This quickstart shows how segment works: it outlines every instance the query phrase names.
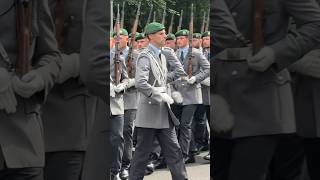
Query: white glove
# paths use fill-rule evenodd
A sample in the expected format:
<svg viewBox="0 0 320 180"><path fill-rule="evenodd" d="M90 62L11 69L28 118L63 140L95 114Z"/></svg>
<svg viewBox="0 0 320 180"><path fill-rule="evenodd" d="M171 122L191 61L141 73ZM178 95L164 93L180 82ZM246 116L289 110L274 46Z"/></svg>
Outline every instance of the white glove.
<svg viewBox="0 0 320 180"><path fill-rule="evenodd" d="M114 91L117 93L119 93L125 90L126 86L124 83L122 83L118 84L118 85L114 87Z"/></svg>
<svg viewBox="0 0 320 180"><path fill-rule="evenodd" d="M200 83L202 84L209 87L210 85L210 77L209 77L205 79Z"/></svg>
<svg viewBox="0 0 320 180"><path fill-rule="evenodd" d="M194 76L190 77L192 78L187 79L187 83L190 84L194 84L196 81L196 77Z"/></svg>
<svg viewBox="0 0 320 180"><path fill-rule="evenodd" d="M40 73L36 70L31 70L31 71L24 75L21 79L16 76L13 77L12 81L12 85L15 92L21 96L25 98L29 98L30 97L37 92L38 92L44 89L45 87L45 83Z"/></svg>
<svg viewBox="0 0 320 180"><path fill-rule="evenodd" d="M131 87L135 86L135 80L133 77L132 79L128 79L128 81L127 88L131 88Z"/></svg>
<svg viewBox="0 0 320 180"><path fill-rule="evenodd" d="M174 103L174 100L166 93L161 93L162 100L167 103L172 104Z"/></svg>
<svg viewBox="0 0 320 180"><path fill-rule="evenodd" d="M114 88L115 88L113 84L111 82L110 84L110 97L115 97L115 92Z"/></svg>
<svg viewBox="0 0 320 180"><path fill-rule="evenodd" d="M183 98L180 92L176 91L174 91L174 93L173 91L171 95L172 97L172 98L176 103L181 104L183 102Z"/></svg>

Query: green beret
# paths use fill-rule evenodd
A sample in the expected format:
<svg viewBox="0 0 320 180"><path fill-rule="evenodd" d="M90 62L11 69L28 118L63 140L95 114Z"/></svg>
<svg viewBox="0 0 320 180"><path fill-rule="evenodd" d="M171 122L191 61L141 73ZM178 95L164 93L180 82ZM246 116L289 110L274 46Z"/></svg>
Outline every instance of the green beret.
<svg viewBox="0 0 320 180"><path fill-rule="evenodd" d="M149 23L146 27L145 31L145 35L153 34L158 32L166 28L165 27L163 24L156 22L151 22L153 23Z"/></svg>
<svg viewBox="0 0 320 180"><path fill-rule="evenodd" d="M211 36L210 35L210 31L207 31L202 34L202 38L205 37Z"/></svg>
<svg viewBox="0 0 320 180"><path fill-rule="evenodd" d="M199 39L203 38L202 37L201 33L194 33L193 36L193 38Z"/></svg>
<svg viewBox="0 0 320 180"><path fill-rule="evenodd" d="M177 32L176 32L175 36L177 37L182 36L188 36L189 34L189 30L185 29L183 29L181 30Z"/></svg>
<svg viewBox="0 0 320 180"><path fill-rule="evenodd" d="M120 35L128 36L128 31L127 30L122 28L121 30L120 28ZM113 37L117 35L116 32L114 32Z"/></svg>
<svg viewBox="0 0 320 180"><path fill-rule="evenodd" d="M145 34L146 33L137 33L136 37L136 41L143 39L146 37Z"/></svg>
<svg viewBox="0 0 320 180"><path fill-rule="evenodd" d="M176 40L176 38L174 34L170 33L168 34L167 35L166 41L167 40Z"/></svg>

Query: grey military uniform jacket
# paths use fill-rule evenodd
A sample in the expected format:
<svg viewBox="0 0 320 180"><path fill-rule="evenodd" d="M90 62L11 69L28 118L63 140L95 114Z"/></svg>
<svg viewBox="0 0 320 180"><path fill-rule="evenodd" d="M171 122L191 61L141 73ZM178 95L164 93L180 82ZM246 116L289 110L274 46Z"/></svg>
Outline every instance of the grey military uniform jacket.
<svg viewBox="0 0 320 180"><path fill-rule="evenodd" d="M264 72L256 72L249 69L246 61L227 62L222 61L217 58L213 61L215 70L213 92L222 97L229 103L229 108L234 117L235 124L232 130L225 134L218 134L218 136L233 138L262 135L289 133L294 133L296 130L292 95L290 83L290 76L287 70L282 69L298 59L318 43L320 39L319 27L320 23L320 10L313 0L300 1L298 0L265 0L264 35L265 45L271 47L275 52L275 63L273 67ZM251 1L231 0L214 0L212 5L213 9L213 40L217 43L213 43L213 50L216 54L228 48L246 47L237 36L238 31L247 39L251 39L251 16L252 10L246 7L251 7ZM296 34L287 33L288 25L290 15L294 18L297 23L299 28ZM213 100L213 108L220 104Z"/></svg>
<svg viewBox="0 0 320 180"><path fill-rule="evenodd" d="M133 109L137 109L138 107L138 101L139 97L140 97L138 92L134 85L133 87L127 88L124 94L124 109L126 110ZM133 50L132 57L133 55L133 63L132 61L133 70L132 75L133 77L129 77L129 74L128 75L129 78L135 78L135 70L136 60L138 56L139 50ZM128 63L128 58L126 58L126 63Z"/></svg>
<svg viewBox="0 0 320 180"><path fill-rule="evenodd" d="M201 84L202 88L202 93L203 105L210 105L210 86L207 86L203 84ZM210 64L210 56L209 58L210 51L209 53L210 49L203 49L204 55L209 62ZM207 77L207 78L211 78L209 77L211 76Z"/></svg>
<svg viewBox="0 0 320 180"><path fill-rule="evenodd" d="M91 95L78 77L71 77L61 84L56 84L49 94L46 102L42 108L42 116L45 132L44 130L46 149L47 152L62 151L82 151L86 150L87 144L87 138L95 116L95 109L97 98ZM82 22L83 14L83 0L71 1L65 5L67 5L66 10L69 14L67 20L69 25L66 28L66 34L57 36L64 36L64 47L59 47L63 55L62 61L66 61L73 62L73 58L79 63L80 61L79 56L81 43L83 20ZM51 9L54 21L59 16L56 11L57 5L57 0L49 0L49 5Z"/></svg>
<svg viewBox="0 0 320 180"><path fill-rule="evenodd" d="M124 113L124 100L123 93L125 92L121 92L119 93L115 93L115 97L111 97L110 95L110 106L111 114L114 115L123 115ZM122 83L126 83L126 81L128 78L127 70L125 62L125 56L121 55L120 56L120 78L120 82ZM113 83L115 87L115 73L114 75L115 67L115 63L113 58L114 56L115 51L111 51L110 72L110 78L112 81L112 85Z"/></svg>
<svg viewBox="0 0 320 180"><path fill-rule="evenodd" d="M158 93L166 92L166 84L159 84L156 80L151 67L151 61L155 60L158 62L162 62L162 68L165 73L164 75L166 76L166 61L165 56L162 55L162 61L160 61L160 58L156 56L152 48L150 46L144 50L138 57L136 67L136 76L135 74L136 79L135 84L136 82L136 87L140 93L141 93L137 112L136 117L136 122L135 126L137 127L158 129L169 128L169 122L168 111L166 106L161 97Z"/></svg>
<svg viewBox="0 0 320 180"><path fill-rule="evenodd" d="M107 17L107 13L96 7L100 7L101 3L103 7L106 3L102 2L98 3L96 0L92 2L86 1L85 5L87 9L85 9L84 14L84 26L82 39L82 43L80 53L80 76L82 80L92 94L101 97L107 104L110 101L106 99L109 95L109 80L110 70L109 66L110 54L108 51L109 47L109 43L105 39L100 37L109 37L109 33L108 31L110 23Z"/></svg>
<svg viewBox="0 0 320 180"><path fill-rule="evenodd" d="M30 98L26 99L16 95L18 101L17 112L12 114L7 114L3 111L0 112L0 146L5 159L5 162L8 168L16 168L39 167L44 166L44 147L42 122L40 116L40 104L43 103L49 91L52 87L59 71L59 67L60 57L58 53L57 45L53 31L54 27L49 8L46 0L33 0L32 33L32 43L30 51L30 57L34 69L38 69L45 83L45 89L37 93ZM14 66L15 66L17 57L16 20L16 9L14 5L14 0L0 1L0 41ZM7 68L7 65L1 55L0 58L0 66Z"/></svg>
<svg viewBox="0 0 320 180"><path fill-rule="evenodd" d="M183 100L183 105L197 104L201 104L203 103L202 98L202 93L201 86L200 82L204 80L206 78L210 76L210 65L208 61L204 56L200 50L193 48L192 51L192 75L196 77L196 81L195 83L191 85L185 82L182 83L178 82L175 86L176 89L182 94ZM183 62L181 62L186 73L187 72L188 74L188 60L189 52L188 52ZM176 53L179 58L180 56L181 52L179 48Z"/></svg>

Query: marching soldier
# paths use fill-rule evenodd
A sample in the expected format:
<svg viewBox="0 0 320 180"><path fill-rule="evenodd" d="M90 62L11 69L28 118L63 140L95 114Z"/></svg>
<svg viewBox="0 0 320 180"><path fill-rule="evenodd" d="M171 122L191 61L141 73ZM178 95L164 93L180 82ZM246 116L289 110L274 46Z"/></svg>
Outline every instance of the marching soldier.
<svg viewBox="0 0 320 180"><path fill-rule="evenodd" d="M212 176L217 180L230 180L243 179L250 180L265 179L275 152L282 140L289 137L296 132L296 128L289 72L285 68L317 45L320 39L320 34L318 30L320 26L320 10L317 4L312 0L301 1L283 0L264 1L264 6L262 1L242 1L214 0L212 5L213 19L213 51L215 52L214 69L213 105L214 109L212 127L215 131L213 151L214 155ZM290 15L297 24L297 32L293 34L287 31ZM294 179L298 178L299 173L293 173L289 171L281 173L286 175L286 179ZM243 7L250 7L244 12Z"/></svg>
<svg viewBox="0 0 320 180"><path fill-rule="evenodd" d="M46 149L46 166L44 170L44 176L46 180L78 180L81 175L85 153L87 147L88 135L95 116L95 110L97 98L89 94L87 89L79 79L79 67L80 61L79 56L81 43L82 25L82 13L83 1L67 1L49 0L49 2L56 28L56 38L58 41L59 48L62 53L62 59L61 70L58 77L57 83L49 94L47 100L42 109L42 116L45 132L44 130Z"/></svg>
<svg viewBox="0 0 320 180"><path fill-rule="evenodd" d="M40 116L40 105L44 102L58 75L59 71L60 56L58 52L57 45L53 31L54 27L47 0L37 1L22 1L9 0L0 2L0 78L0 86L1 91L0 96L0 112L1 116L0 125L0 179L7 180L16 180L20 179L43 180L42 171L44 164L44 148L42 122Z"/></svg>
<svg viewBox="0 0 320 180"><path fill-rule="evenodd" d="M133 87L134 83L134 79L128 79L127 68L125 62L125 60L128 54L128 49L127 45L128 41L128 33L126 29L121 29L120 32L119 50L115 48L111 50L110 73L111 71L110 78L111 82L110 83L110 122L111 130L109 139L111 144L112 163L110 171L111 173L111 180L116 180L120 179L120 173L121 169L124 146L123 130L124 126L124 102L123 95L126 89L130 87ZM117 70L116 61L121 61L117 63L120 65ZM115 57L118 50L120 55L119 57ZM113 72L119 72L119 77ZM115 58L120 58L116 60Z"/></svg>
<svg viewBox="0 0 320 180"><path fill-rule="evenodd" d="M138 44L138 49L140 49L148 47L149 41L147 37L146 38L145 33L140 33L136 36L136 40Z"/></svg>
<svg viewBox="0 0 320 180"><path fill-rule="evenodd" d="M86 153L82 180L105 180L109 178L109 170L111 162L111 156L110 143L107 139L109 138L110 126L109 116L110 110L108 106L109 105L109 101L107 97L109 94L109 84L108 77L110 74L109 62L110 62L109 44L106 40L109 35L108 29L110 22L108 19L106 8L110 4L106 1L96 0L85 0L84 5L84 22L81 45L80 56L80 77L90 92L94 95L99 97L102 101L98 101L96 117L89 137L87 150Z"/></svg>
<svg viewBox="0 0 320 180"><path fill-rule="evenodd" d="M167 34L166 42L165 47L168 47L172 49L176 49L176 38L174 34L170 33L171 34Z"/></svg>
<svg viewBox="0 0 320 180"><path fill-rule="evenodd" d="M166 62L166 58L161 53L161 47L164 46L166 36L164 25L154 22L147 25L146 30L146 35L150 42L149 46L141 52L137 59L136 76L136 87L141 93L137 115L136 123L137 133L137 143L136 148L132 162L129 179L132 180L139 180L143 179L146 165L147 165L150 152L152 151L155 138L157 138L159 142L169 168L173 179L178 180L183 180L187 179L186 169L183 160L182 152L178 143L174 127L168 116L168 104L173 104L173 99L168 94L166 88L166 78L167 73Z"/></svg>
<svg viewBox="0 0 320 180"><path fill-rule="evenodd" d="M210 65L208 61L204 56L198 49L192 48L192 54L189 53L191 44L189 44L189 31L184 29L176 32L177 44L179 48L176 53L180 60L180 61L184 68L185 72L187 72L189 76L185 83L182 81L175 85L175 88L182 94L183 100L182 104L176 106L176 113L181 123L179 127L179 143L181 147L185 161L190 161L189 152L191 137L192 136L191 125L194 114L198 105L203 103L202 98L201 86L200 82L209 76L210 72ZM190 70L190 66L192 67Z"/></svg>

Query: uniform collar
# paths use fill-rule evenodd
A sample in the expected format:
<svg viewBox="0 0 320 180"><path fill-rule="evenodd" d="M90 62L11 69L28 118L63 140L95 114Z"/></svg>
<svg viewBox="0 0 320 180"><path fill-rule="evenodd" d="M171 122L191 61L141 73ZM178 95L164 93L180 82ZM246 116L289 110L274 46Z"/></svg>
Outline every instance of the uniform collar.
<svg viewBox="0 0 320 180"><path fill-rule="evenodd" d="M150 49L153 51L157 58L158 56L159 58L159 56L161 52L161 50L162 49L158 48L152 44L150 42L149 46L149 50Z"/></svg>

